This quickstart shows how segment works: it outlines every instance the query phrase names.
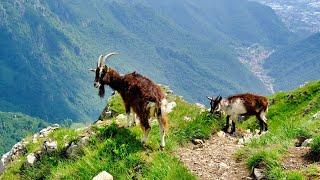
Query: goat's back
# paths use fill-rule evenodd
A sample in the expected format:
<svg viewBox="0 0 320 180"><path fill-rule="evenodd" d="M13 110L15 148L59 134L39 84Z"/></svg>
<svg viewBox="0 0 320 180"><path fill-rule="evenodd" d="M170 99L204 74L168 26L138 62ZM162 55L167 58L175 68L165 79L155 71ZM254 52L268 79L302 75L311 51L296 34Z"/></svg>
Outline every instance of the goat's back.
<svg viewBox="0 0 320 180"><path fill-rule="evenodd" d="M162 93L160 86L156 84L148 78L141 75L135 72L124 75L123 78L124 82L127 84L128 88L127 95L131 96L139 96L139 98L141 98L145 101L150 101L158 103L160 103L164 96L163 91Z"/></svg>

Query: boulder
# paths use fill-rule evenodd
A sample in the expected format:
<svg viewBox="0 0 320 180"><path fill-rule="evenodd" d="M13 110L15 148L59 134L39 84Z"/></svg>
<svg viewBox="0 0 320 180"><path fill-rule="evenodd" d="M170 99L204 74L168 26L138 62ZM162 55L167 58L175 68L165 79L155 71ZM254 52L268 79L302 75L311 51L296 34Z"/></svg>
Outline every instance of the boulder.
<svg viewBox="0 0 320 180"><path fill-rule="evenodd" d="M27 156L27 161L28 165L33 166L37 159L34 153L32 153Z"/></svg>
<svg viewBox="0 0 320 180"><path fill-rule="evenodd" d="M103 171L98 174L98 175L93 178L93 180L113 180L113 176L107 172L105 171Z"/></svg>
<svg viewBox="0 0 320 180"><path fill-rule="evenodd" d="M76 157L78 154L80 150L80 148L76 143L72 142L69 146L66 151L66 155L69 157Z"/></svg>
<svg viewBox="0 0 320 180"><path fill-rule="evenodd" d="M58 146L57 145L57 141L53 141L50 140L46 141L45 141L43 145L43 149L44 149L46 153L51 153L57 150Z"/></svg>
<svg viewBox="0 0 320 180"><path fill-rule="evenodd" d="M224 169L225 170L230 168L228 165L223 162L221 162L220 164L219 162L219 167L220 169Z"/></svg>

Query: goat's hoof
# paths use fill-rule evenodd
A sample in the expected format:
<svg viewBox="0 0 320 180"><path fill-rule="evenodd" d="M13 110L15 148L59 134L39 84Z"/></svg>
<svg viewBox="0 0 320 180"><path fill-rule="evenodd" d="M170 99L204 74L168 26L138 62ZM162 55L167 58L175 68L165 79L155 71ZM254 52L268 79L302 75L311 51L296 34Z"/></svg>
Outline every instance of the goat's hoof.
<svg viewBox="0 0 320 180"><path fill-rule="evenodd" d="M165 146L164 148L164 146L160 146L159 150L160 148L160 151L164 151Z"/></svg>

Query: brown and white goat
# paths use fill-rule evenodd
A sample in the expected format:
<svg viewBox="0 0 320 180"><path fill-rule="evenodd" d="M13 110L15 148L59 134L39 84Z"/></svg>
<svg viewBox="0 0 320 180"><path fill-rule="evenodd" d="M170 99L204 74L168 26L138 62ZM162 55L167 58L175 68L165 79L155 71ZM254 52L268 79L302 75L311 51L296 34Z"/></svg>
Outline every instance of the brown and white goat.
<svg viewBox="0 0 320 180"><path fill-rule="evenodd" d="M140 120L141 127L144 132L144 136L142 140L142 144L146 142L151 128L149 122L149 118L154 115L158 120L160 127L161 142L160 144L161 150L165 145L165 134L167 127L167 118L165 110L166 102L167 102L163 93L160 87L154 83L149 79L135 72L123 75L121 75L115 70L105 65L105 61L117 53L111 53L107 55L100 55L97 65L96 69L90 69L96 73L94 83L94 87L99 89L99 96L103 97L105 93L104 85L107 85L120 94L123 100L125 107L128 122L128 126L131 126L130 111L133 110L136 114Z"/></svg>
<svg viewBox="0 0 320 180"><path fill-rule="evenodd" d="M240 94L228 97L229 98L224 99L220 96L215 98L207 97L210 101L211 108L210 112L213 113L219 111L223 111L227 116L226 122L225 131L231 134L235 132L235 124L239 116L256 116L259 122L260 130L259 135L263 131L267 131L268 129L266 114L268 110L268 99L262 96L246 93L248 94ZM230 124L232 127L230 132Z"/></svg>

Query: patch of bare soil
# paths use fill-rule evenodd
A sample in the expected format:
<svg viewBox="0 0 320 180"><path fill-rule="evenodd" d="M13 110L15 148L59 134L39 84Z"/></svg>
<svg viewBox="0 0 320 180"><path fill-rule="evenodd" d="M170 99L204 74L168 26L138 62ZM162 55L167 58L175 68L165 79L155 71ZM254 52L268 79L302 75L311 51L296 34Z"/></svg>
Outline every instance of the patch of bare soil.
<svg viewBox="0 0 320 180"><path fill-rule="evenodd" d="M311 164L313 163L308 156L308 155L310 151L310 147L292 147L288 149L288 152L286 156L282 159L282 163L283 167L287 170L299 170L306 167Z"/></svg>
<svg viewBox="0 0 320 180"><path fill-rule="evenodd" d="M237 150L243 146L238 144L238 139L229 135L221 137L215 135L208 140L204 144L200 145L194 145L190 143L187 147L180 148L175 154L180 158L180 161L184 163L188 169L198 176L200 180L201 179L226 180L233 180L246 179L249 175L245 165L243 162L237 162L234 155Z"/></svg>

